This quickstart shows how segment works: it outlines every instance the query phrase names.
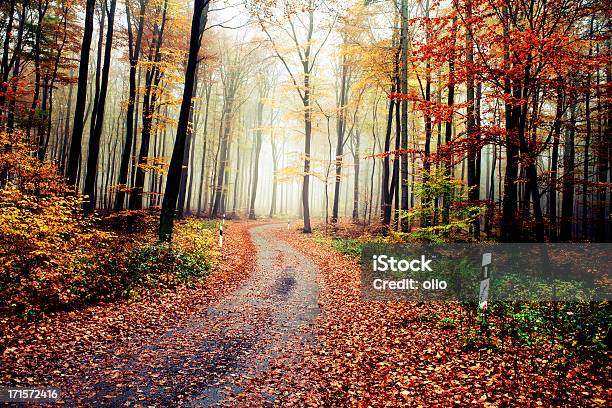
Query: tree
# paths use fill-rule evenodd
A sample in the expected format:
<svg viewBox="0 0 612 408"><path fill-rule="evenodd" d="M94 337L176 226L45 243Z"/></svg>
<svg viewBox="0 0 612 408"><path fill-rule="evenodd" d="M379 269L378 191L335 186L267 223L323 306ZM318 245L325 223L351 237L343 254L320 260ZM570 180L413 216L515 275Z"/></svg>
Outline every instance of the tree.
<svg viewBox="0 0 612 408"><path fill-rule="evenodd" d="M401 22L400 26L401 70L400 92L405 95L408 94L408 65L409 43L408 39L409 31L409 17L408 0L401 0L400 16ZM406 212L409 208L408 189L408 154L403 154L401 158L401 208L402 212ZM406 98L401 101L401 148L406 152L409 144L408 119L408 105L409 101ZM401 230L405 232L408 228L408 223L403 223L400 218Z"/></svg>
<svg viewBox="0 0 612 408"><path fill-rule="evenodd" d="M148 59L150 63L146 73L145 88L145 92L143 96L142 119L142 127L141 142L136 169L136 175L132 193L130 197L130 209L134 209L138 210L143 208L143 199L145 176L145 167L148 160L154 115L157 100L160 93L158 89L163 76L163 72L161 68L161 48L163 43L167 19L168 4L168 0L164 0L161 12L161 24L155 22L152 39L150 46Z"/></svg>
<svg viewBox="0 0 612 408"><path fill-rule="evenodd" d="M273 166L272 171L273 172L272 177L273 180L270 211L268 217L273 218L276 214L277 210L279 175L279 158L284 148L285 140L284 133L282 140L282 148L278 146L279 141L275 127L275 116L273 108L270 113L270 139L272 151L272 162Z"/></svg>
<svg viewBox="0 0 612 408"><path fill-rule="evenodd" d="M116 5L116 0L110 0L110 7L106 1L104 7L109 7L107 11L108 17L108 25L106 37L104 60L104 65L102 69L102 75L99 95L96 110L94 131L89 140L89 151L87 163L87 171L84 186L84 193L90 198L85 207L86 211L91 212L95 209L96 203L96 177L98 173L98 161L105 113L105 109L109 76L113 38L114 20Z"/></svg>
<svg viewBox="0 0 612 408"><path fill-rule="evenodd" d="M189 123L189 114L191 110L191 100L193 96L194 83L202 37L207 21L209 0L195 0L190 36L188 59L185 75L185 81L176 137L168 173L162 206L160 220L159 237L160 241L169 242L171 239L181 177L183 169L183 160Z"/></svg>
<svg viewBox="0 0 612 408"><path fill-rule="evenodd" d="M257 121L255 131L255 142L254 151L255 158L253 168L250 197L248 214L250 219L256 219L255 206L258 185L259 173L259 163L262 143L264 99L266 97L269 90L266 85L260 82L259 91L259 99L257 103Z"/></svg>
<svg viewBox="0 0 612 408"><path fill-rule="evenodd" d="M340 85L337 91L337 107L336 132L337 138L336 142L335 163L335 172L334 195L331 221L334 225L338 219L339 202L342 165L343 159L343 150L348 138L346 138L347 130L347 106L351 82L351 74L346 55L341 55L340 69L341 73L340 78Z"/></svg>
<svg viewBox="0 0 612 408"><path fill-rule="evenodd" d="M205 107L204 122L202 140L203 140L200 173L200 184L198 198L198 203L197 212L199 216L205 210L205 207L202 206L206 204L206 195L208 179L206 176L206 162L208 150L208 128L210 108L213 85L212 77L213 71L210 66L205 64L204 67L204 89L205 97L204 101Z"/></svg>
<svg viewBox="0 0 612 408"><path fill-rule="evenodd" d="M465 42L466 54L465 66L466 76L466 97L467 101L466 116L466 137L468 146L467 150L467 182L469 198L473 202L479 200L480 196L480 147L479 134L476 128L475 95L475 77L473 68L474 60L474 47L471 29L467 29ZM478 217L476 217L473 224L473 234L475 239L479 239L480 235L480 222ZM466 21L471 21L472 11L472 7L471 0L466 0L465 8L466 17Z"/></svg>
<svg viewBox="0 0 612 408"><path fill-rule="evenodd" d="M259 4L255 2L250 2L251 10L272 47L275 56L281 61L287 72L303 106L304 136L304 160L301 203L304 222L303 233L312 233L309 202L310 194L312 123L312 76L320 51L327 41L338 16L334 15L318 47L313 47L313 42L315 31L315 16L317 9L323 6L329 6L318 0L282 0L278 8L275 4ZM282 53L279 46L280 37L284 37L293 43L292 54ZM300 67L301 65L300 78L290 66L290 56L298 57ZM305 23L301 18L305 17Z"/></svg>
<svg viewBox="0 0 612 408"><path fill-rule="evenodd" d="M114 209L119 210L123 208L127 187L130 158L134 137L134 115L136 95L136 79L137 67L140 56L140 52L144 27L144 20L148 0L139 0L139 5L138 22L135 42L133 36L130 0L125 0L128 41L129 75L129 92L127 104L125 135L125 141L122 152L118 180L119 189L116 195Z"/></svg>
<svg viewBox="0 0 612 408"><path fill-rule="evenodd" d="M230 149L231 137L234 131L236 115L240 107L247 99L239 100L239 93L245 85L247 79L246 72L249 64L246 63L248 56L257 48L252 48L245 53L245 48L240 47L232 52L227 52L222 59L220 73L223 90L223 104L222 117L219 135L219 139L218 166L216 176L216 184L213 197L213 203L211 207L211 216L216 217L222 216L224 212L224 206L225 200L228 164Z"/></svg>
<svg viewBox="0 0 612 408"><path fill-rule="evenodd" d="M76 187L78 183L78 178L81 149L84 125L85 105L87 94L88 70L90 51L93 29L93 20L95 4L95 0L86 0L86 5L84 27L79 64L79 73L74 118L74 122L66 173L66 177L69 185Z"/></svg>

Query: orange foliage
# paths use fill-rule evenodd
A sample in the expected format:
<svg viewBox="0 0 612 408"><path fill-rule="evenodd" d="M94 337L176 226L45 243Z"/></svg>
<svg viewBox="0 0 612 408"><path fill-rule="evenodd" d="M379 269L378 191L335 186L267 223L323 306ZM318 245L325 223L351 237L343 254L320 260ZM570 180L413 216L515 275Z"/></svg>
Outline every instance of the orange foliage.
<svg viewBox="0 0 612 408"><path fill-rule="evenodd" d="M81 214L82 197L72 194L67 188L53 163L36 159L26 137L20 132L10 134L5 132L0 134L0 144L4 147L0 159L0 168L2 172L0 195L0 291L1 295L0 308L27 309L26 305L45 301L51 304L68 301L72 295L62 283L69 279L74 279L75 275L70 273L79 259L93 248L102 245L110 238L110 234L92 229L90 220Z"/></svg>

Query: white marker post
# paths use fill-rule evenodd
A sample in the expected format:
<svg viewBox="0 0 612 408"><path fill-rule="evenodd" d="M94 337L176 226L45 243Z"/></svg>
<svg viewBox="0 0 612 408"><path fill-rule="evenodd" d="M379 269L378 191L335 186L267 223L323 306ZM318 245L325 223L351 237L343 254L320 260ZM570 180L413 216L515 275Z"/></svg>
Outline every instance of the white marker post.
<svg viewBox="0 0 612 408"><path fill-rule="evenodd" d="M290 230L290 226L291 222L289 218L287 221L287 230Z"/></svg>
<svg viewBox="0 0 612 408"><path fill-rule="evenodd" d="M219 247L222 248L223 244L223 228L225 220L225 213L223 216L222 222L220 223L219 232Z"/></svg>
<svg viewBox="0 0 612 408"><path fill-rule="evenodd" d="M482 258L481 275L480 287L479 296L479 309L486 309L488 305L489 290L490 282L490 270L489 270L491 263L491 253L484 253Z"/></svg>

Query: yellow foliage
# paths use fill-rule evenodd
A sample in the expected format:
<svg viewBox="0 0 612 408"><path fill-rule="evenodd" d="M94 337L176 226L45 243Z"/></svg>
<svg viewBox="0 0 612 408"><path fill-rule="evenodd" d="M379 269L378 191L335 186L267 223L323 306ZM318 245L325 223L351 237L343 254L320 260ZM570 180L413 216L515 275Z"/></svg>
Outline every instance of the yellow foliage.
<svg viewBox="0 0 612 408"><path fill-rule="evenodd" d="M70 295L59 284L65 280L76 259L109 238L111 234L91 229L91 219L81 215L82 197L71 192L58 174L54 164L36 159L23 133L0 133L0 144L5 147L0 157L0 250L0 308L10 306L3 303L12 299L32 303L31 297L51 298L60 301Z"/></svg>

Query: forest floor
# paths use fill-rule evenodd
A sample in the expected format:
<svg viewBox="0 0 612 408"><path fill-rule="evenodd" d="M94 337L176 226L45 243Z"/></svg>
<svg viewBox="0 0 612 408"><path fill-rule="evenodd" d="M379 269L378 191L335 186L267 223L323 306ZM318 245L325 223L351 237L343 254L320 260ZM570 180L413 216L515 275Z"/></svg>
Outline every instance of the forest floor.
<svg viewBox="0 0 612 408"><path fill-rule="evenodd" d="M102 304L79 311L57 313L42 321L15 327L9 333L8 345L1 357L0 384L28 386L49 385L62 389L61 404L70 406L379 406L554 405L605 406L611 401L606 379L610 366L595 371L580 365L562 378L532 369L546 363L547 354L509 345L504 350L466 349L460 340L463 332L460 308L447 304L363 301L357 259L334 252L329 247L281 225L240 221L227 223L221 264L204 280L193 287L180 287L155 298L133 303L121 302Z"/></svg>
<svg viewBox="0 0 612 408"><path fill-rule="evenodd" d="M18 327L11 331L10 345L3 353L0 383L31 386L44 384L58 387L63 394L60 402L66 406L210 406L222 401L227 393L239 394L241 390L235 385L237 378L251 378L269 369L270 363L282 353L288 340L304 343L313 340L311 325L318 314L317 267L286 243L277 240L273 231L278 225L260 225L244 222L227 224L221 266L202 283L191 289L185 287L154 300L136 303L101 304L84 311L53 314L47 320Z"/></svg>

